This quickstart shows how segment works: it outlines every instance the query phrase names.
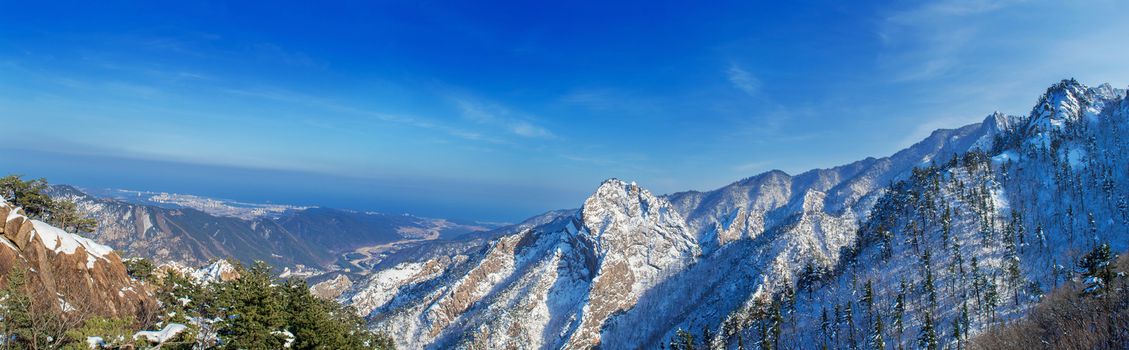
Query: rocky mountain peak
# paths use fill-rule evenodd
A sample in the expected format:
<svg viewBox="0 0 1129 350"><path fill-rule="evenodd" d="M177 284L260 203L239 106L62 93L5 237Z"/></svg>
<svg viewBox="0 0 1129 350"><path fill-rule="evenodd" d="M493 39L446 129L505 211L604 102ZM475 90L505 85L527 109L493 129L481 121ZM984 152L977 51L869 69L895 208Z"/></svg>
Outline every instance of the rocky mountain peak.
<svg viewBox="0 0 1129 350"><path fill-rule="evenodd" d="M655 239L669 241L680 250L690 251L696 244L684 225L685 221L679 213L673 209L669 201L664 198L658 197L633 182L629 183L618 179L610 179L603 182L586 201L580 212L580 216L587 233L600 247L602 251L621 245L631 245Z"/></svg>
<svg viewBox="0 0 1129 350"><path fill-rule="evenodd" d="M597 189L585 202L583 209L583 213L603 213L609 210L617 210L631 217L639 216L645 217L658 214L661 204L658 198L645 189L632 182L628 183L618 179L610 179L604 181Z"/></svg>
<svg viewBox="0 0 1129 350"><path fill-rule="evenodd" d="M1051 86L1041 98L1031 113L1031 118L1034 120L1045 119L1056 120L1073 120L1079 118L1089 104L1093 102L1094 96L1088 88L1077 81L1073 79L1068 79Z"/></svg>

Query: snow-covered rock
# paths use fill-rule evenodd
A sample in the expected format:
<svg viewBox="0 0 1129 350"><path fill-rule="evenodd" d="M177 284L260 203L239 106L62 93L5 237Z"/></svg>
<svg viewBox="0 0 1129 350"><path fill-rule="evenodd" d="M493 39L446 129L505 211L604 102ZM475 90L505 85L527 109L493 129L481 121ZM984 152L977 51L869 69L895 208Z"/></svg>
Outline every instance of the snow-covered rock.
<svg viewBox="0 0 1129 350"><path fill-rule="evenodd" d="M133 339L143 339L152 344L161 344L174 339L189 328L186 325L178 323L168 323L161 330L155 331L140 331L134 334Z"/></svg>
<svg viewBox="0 0 1129 350"><path fill-rule="evenodd" d="M190 277L199 283L203 284L207 284L219 282L227 282L238 278L239 274L235 267L225 259L218 259L210 264L191 272Z"/></svg>
<svg viewBox="0 0 1129 350"><path fill-rule="evenodd" d="M64 312L82 311L109 316L139 316L155 307L156 303L143 287L129 277L120 257L110 248L86 238L60 229L41 221L28 218L22 210L0 197L0 218L4 219L0 229L0 266L7 266L11 269L25 269L28 286L33 289L32 294L41 298L57 299L58 310ZM11 270L4 270L0 274L8 274Z"/></svg>

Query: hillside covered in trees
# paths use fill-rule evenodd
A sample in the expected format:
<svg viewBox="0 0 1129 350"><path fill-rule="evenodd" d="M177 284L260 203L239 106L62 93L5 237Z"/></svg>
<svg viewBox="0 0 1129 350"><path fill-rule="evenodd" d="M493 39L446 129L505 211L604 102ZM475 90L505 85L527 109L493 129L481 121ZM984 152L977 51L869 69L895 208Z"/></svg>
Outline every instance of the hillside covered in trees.
<svg viewBox="0 0 1129 350"><path fill-rule="evenodd" d="M916 167L910 176L887 186L866 219L861 221L854 244L844 247L839 261L828 268L807 262L792 282L727 316L719 329L681 330L668 344L674 348L708 347L775 349L810 348L855 349L1072 348L1124 348L1129 346L1129 324L1124 313L1124 263L1114 265L1117 254L1129 247L1129 105L1123 93L1104 88L1087 88L1070 79L1050 88L1027 117L1002 117L1003 127L989 145Z"/></svg>

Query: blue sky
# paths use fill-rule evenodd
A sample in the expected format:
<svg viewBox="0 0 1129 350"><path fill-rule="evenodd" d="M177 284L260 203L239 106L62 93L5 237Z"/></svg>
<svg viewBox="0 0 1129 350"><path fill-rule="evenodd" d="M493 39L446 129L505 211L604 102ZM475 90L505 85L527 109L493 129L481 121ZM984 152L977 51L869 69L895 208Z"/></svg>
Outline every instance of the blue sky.
<svg viewBox="0 0 1129 350"><path fill-rule="evenodd" d="M992 111L1024 114L1047 85L1072 76L1088 84L1129 85L1129 3L1122 1L913 1L681 2L351 2L0 2L0 120L4 126L0 165L5 170L83 186L175 191L230 198L511 221L551 209L577 207L605 177L632 179L658 193L710 189L775 168L794 173L892 153L937 130L977 122Z"/></svg>

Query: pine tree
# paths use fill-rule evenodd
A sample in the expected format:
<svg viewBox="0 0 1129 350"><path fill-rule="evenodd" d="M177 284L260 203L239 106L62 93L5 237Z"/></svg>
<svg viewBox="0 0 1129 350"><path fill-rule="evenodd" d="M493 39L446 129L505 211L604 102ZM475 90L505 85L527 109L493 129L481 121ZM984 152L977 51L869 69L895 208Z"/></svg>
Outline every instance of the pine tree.
<svg viewBox="0 0 1129 350"><path fill-rule="evenodd" d="M924 280L923 283L923 292L925 292L928 297L929 307L930 310L935 310L937 306L937 300L934 277L931 266L931 254L930 249L926 248L921 257Z"/></svg>
<svg viewBox="0 0 1129 350"><path fill-rule="evenodd" d="M832 333L833 342L837 348L840 344L841 340L839 335L840 325L845 324L845 319L842 313L841 305L835 303L834 312L834 325Z"/></svg>
<svg viewBox="0 0 1129 350"><path fill-rule="evenodd" d="M826 307L824 306L821 313L820 328L822 337L821 342L823 347L827 347L830 340L831 333L830 335L831 322L828 316L828 312Z"/></svg>
<svg viewBox="0 0 1129 350"><path fill-rule="evenodd" d="M31 304L31 297L25 292L26 280L25 268L18 266L12 266L8 271L6 288L0 293L0 297L3 301L0 305L0 323L3 327L3 334L7 336L8 341L4 341L0 346L5 349L20 348L33 337L32 332L32 324L30 312Z"/></svg>
<svg viewBox="0 0 1129 350"><path fill-rule="evenodd" d="M306 283L299 279L293 278L288 280L280 287L282 296L286 303L287 316L286 329L292 333L295 339L291 347L297 349L371 349L376 344L382 344L381 339L370 332L364 331L366 324L362 318L333 301L320 299L311 294Z"/></svg>
<svg viewBox="0 0 1129 350"><path fill-rule="evenodd" d="M931 312L927 311L923 314L922 326L918 340L919 348L930 350L936 350L938 346L938 341L935 326Z"/></svg>
<svg viewBox="0 0 1129 350"><path fill-rule="evenodd" d="M23 180L20 175L13 174L0 179L0 195L15 206L22 208L24 213L30 217L38 219L43 219L49 217L54 204L52 199L44 193L49 186L45 179Z"/></svg>
<svg viewBox="0 0 1129 350"><path fill-rule="evenodd" d="M1047 248L1046 241L1046 236L1045 232L1041 223L1039 223L1036 227L1036 236L1039 240L1040 242L1040 246L1043 248Z"/></svg>
<svg viewBox="0 0 1129 350"><path fill-rule="evenodd" d="M857 342L855 336L855 325L853 316L852 303L848 301L844 310L845 315L848 329L849 331L849 339L848 337L849 344L849 348L853 349L857 349Z"/></svg>
<svg viewBox="0 0 1129 350"><path fill-rule="evenodd" d="M1014 303L1017 307L1019 303L1019 293L1022 288L1022 277L1020 269L1020 260L1018 253L1015 235L1016 235L1016 219L1006 227L1010 237L1004 240L1005 256L1005 271L1008 283L1013 291L1014 299Z"/></svg>
<svg viewBox="0 0 1129 350"><path fill-rule="evenodd" d="M986 284L986 288L984 304L986 314L990 324L995 322L996 309L999 305L1000 300L997 286L995 276L993 278L989 279Z"/></svg>
<svg viewBox="0 0 1129 350"><path fill-rule="evenodd" d="M1105 293L1117 274L1113 269L1112 263L1116 258L1108 244L1103 243L1099 245L1082 257L1078 264L1082 271L1086 287L1082 293L1086 294L1099 295Z"/></svg>
<svg viewBox="0 0 1129 350"><path fill-rule="evenodd" d="M883 335L884 331L884 327L883 322L881 317L875 317L874 319L873 334L871 340L871 344L874 349L882 350L886 348L885 341Z"/></svg>
<svg viewBox="0 0 1129 350"><path fill-rule="evenodd" d="M1097 233L1098 229L1096 221L1093 212L1087 212L1087 217L1089 232L1094 242L1098 242L1099 238Z"/></svg>
<svg viewBox="0 0 1129 350"><path fill-rule="evenodd" d="M978 306L982 307L983 301L982 293L986 282L979 266L978 258L974 255L970 261L970 265L973 282L973 292L976 298L977 304Z"/></svg>
<svg viewBox="0 0 1129 350"><path fill-rule="evenodd" d="M53 199L44 192L50 187L46 179L23 180L20 175L10 175L0 179L0 195L9 202L22 209L30 218L41 220L69 232L90 232L96 228L97 221L85 217L78 212L74 203L66 200L58 199Z"/></svg>
<svg viewBox="0 0 1129 350"><path fill-rule="evenodd" d="M691 333L681 329L676 331L675 338L671 341L670 348L673 350L675 349L680 350L692 350L696 349L695 343L695 339Z"/></svg>
<svg viewBox="0 0 1129 350"><path fill-rule="evenodd" d="M873 312L873 307L874 295L872 281L868 279L864 286L864 293L860 301L866 308L868 315L871 315Z"/></svg>
<svg viewBox="0 0 1129 350"><path fill-rule="evenodd" d="M714 337L711 330L708 326L703 326L702 335L702 340L704 347L708 349L712 347L711 342Z"/></svg>
<svg viewBox="0 0 1129 350"><path fill-rule="evenodd" d="M224 338L224 347L234 349L281 348L287 339L281 334L286 321L285 306L282 299L275 294L269 264L259 261L230 284L223 285L219 297L220 304L228 306L227 315L220 328L227 334Z"/></svg>
<svg viewBox="0 0 1129 350"><path fill-rule="evenodd" d="M944 211L941 218L942 228L942 243L947 243L950 239L952 220L952 213L950 209L946 203Z"/></svg>
<svg viewBox="0 0 1129 350"><path fill-rule="evenodd" d="M771 334L773 342L773 348L778 349L781 347L779 345L782 332L782 326L784 322L781 310L782 306L780 302L774 302L773 304L771 317Z"/></svg>
<svg viewBox="0 0 1129 350"><path fill-rule="evenodd" d="M959 318L953 318L951 322L951 327L952 331L951 335L954 341L957 345L957 348L961 348L961 324Z"/></svg>
<svg viewBox="0 0 1129 350"><path fill-rule="evenodd" d="M906 307L905 303L907 284L903 278L900 283L900 288L895 300L893 320L898 343L900 343L904 332L904 318Z"/></svg>
<svg viewBox="0 0 1129 350"><path fill-rule="evenodd" d="M769 350L774 349L774 343L772 338L770 325L766 322L760 322L759 328L760 330L760 350Z"/></svg>

